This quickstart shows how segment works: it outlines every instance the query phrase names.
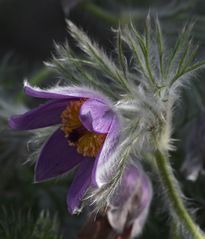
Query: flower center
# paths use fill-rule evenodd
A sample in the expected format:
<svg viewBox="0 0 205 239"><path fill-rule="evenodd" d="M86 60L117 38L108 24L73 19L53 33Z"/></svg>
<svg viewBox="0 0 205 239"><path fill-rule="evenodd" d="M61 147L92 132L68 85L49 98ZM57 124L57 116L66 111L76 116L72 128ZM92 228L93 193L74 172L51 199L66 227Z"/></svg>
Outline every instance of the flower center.
<svg viewBox="0 0 205 239"><path fill-rule="evenodd" d="M82 124L79 118L79 115L80 109L85 100L80 100L76 101L71 101L64 111L61 113L62 124L61 128L65 135L67 139L70 146L75 146L77 150L78 153L81 154L86 157L96 157L99 151L103 144L106 137L106 134L99 134L88 131Z"/></svg>

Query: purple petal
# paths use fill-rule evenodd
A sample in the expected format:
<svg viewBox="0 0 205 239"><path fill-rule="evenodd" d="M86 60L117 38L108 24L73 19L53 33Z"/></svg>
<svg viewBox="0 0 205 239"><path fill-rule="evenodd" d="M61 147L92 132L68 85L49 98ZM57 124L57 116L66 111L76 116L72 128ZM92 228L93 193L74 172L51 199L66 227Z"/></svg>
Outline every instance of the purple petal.
<svg viewBox="0 0 205 239"><path fill-rule="evenodd" d="M143 175L142 182L141 196L141 200L140 205L142 211L143 209L144 208L148 206L146 205L149 205L153 195L152 186L150 180L147 175Z"/></svg>
<svg viewBox="0 0 205 239"><path fill-rule="evenodd" d="M142 182L143 184L142 179L144 176L144 172L139 163L137 167L132 166L126 167L124 171L118 187L116 193L117 196L113 196L110 201L111 205L115 207L123 207L126 202L131 196L135 190L135 188L138 188L138 190L140 189ZM119 198L119 194L120 196L120 201Z"/></svg>
<svg viewBox="0 0 205 239"><path fill-rule="evenodd" d="M111 198L109 198L108 205L108 210L107 214L109 222L114 229L121 232L125 230L128 226L132 227L131 233L133 238L139 234L142 230L147 217L152 197L152 188L150 180L144 172L140 164L138 163L134 165L128 165L125 169L119 184Z"/></svg>
<svg viewBox="0 0 205 239"><path fill-rule="evenodd" d="M87 159L81 155L77 153L75 147L71 146L69 146L63 132L59 129L49 138L49 139L43 148L41 152L40 156L36 165L35 174L35 178L36 182L49 179L55 177L64 173L68 171L81 162L81 161Z"/></svg>
<svg viewBox="0 0 205 239"><path fill-rule="evenodd" d="M80 118L81 122L84 126L86 128L90 131L92 132L101 133L108 133L110 127L114 116L114 112L111 110L109 106L104 103L97 100L89 99L91 100L87 100L81 107L80 114Z"/></svg>
<svg viewBox="0 0 205 239"><path fill-rule="evenodd" d="M95 186L99 186L100 187L103 183L102 181L105 174L105 166L109 160L110 157L115 150L119 140L120 134L120 124L119 120L116 115L113 118L110 128L102 148L97 157L95 161L94 167L92 173L92 182Z"/></svg>
<svg viewBox="0 0 205 239"><path fill-rule="evenodd" d="M79 166L77 172L68 192L67 200L68 210L72 213L76 213L79 207L81 199L82 199L87 190L91 183L91 177L94 161L93 159L83 159L83 160Z"/></svg>
<svg viewBox="0 0 205 239"><path fill-rule="evenodd" d="M98 99L102 101L106 101L104 96L98 92L95 91L85 87L68 87L70 86L62 87L55 87L45 90L47 89L41 89L38 87L33 87L26 82L25 81L24 90L27 95L28 95L39 98L50 99L66 99L81 98L85 98Z"/></svg>
<svg viewBox="0 0 205 239"><path fill-rule="evenodd" d="M60 116L63 110L65 109L69 102L69 100L55 100L57 101L52 101L46 104L40 106L26 113L21 115L13 116L9 119L9 126L12 128L20 130L28 130L40 128L58 124L62 121L61 120Z"/></svg>

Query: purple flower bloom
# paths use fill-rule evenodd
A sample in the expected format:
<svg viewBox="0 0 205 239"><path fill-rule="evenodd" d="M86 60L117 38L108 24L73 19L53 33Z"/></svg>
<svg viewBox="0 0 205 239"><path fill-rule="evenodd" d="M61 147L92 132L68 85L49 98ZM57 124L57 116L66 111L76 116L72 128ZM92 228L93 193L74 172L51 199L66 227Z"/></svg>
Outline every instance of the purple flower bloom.
<svg viewBox="0 0 205 239"><path fill-rule="evenodd" d="M68 208L71 213L75 213L79 206L81 201L89 186L97 186L100 172L100 165L108 159L117 144L119 136L119 121L117 116L111 108L111 103L102 95L89 89L80 87L59 87L47 90L44 90L25 84L25 93L31 96L50 100L49 102L38 107L22 115L12 116L9 121L10 128L21 130L30 130L55 125L59 125L59 127L48 140L42 148L40 155L35 168L35 181L39 182L50 179L65 173L77 165L77 170L73 181L68 193L67 200Z"/></svg>
<svg viewBox="0 0 205 239"><path fill-rule="evenodd" d="M132 238L138 235L142 230L147 217L152 197L152 187L149 178L145 174L143 170L139 164L137 167L133 166L128 166L125 170L120 183L114 195L108 203L108 209L107 216L108 214L108 219L112 227L118 232L123 234L124 232L129 231L130 233L130 237Z"/></svg>

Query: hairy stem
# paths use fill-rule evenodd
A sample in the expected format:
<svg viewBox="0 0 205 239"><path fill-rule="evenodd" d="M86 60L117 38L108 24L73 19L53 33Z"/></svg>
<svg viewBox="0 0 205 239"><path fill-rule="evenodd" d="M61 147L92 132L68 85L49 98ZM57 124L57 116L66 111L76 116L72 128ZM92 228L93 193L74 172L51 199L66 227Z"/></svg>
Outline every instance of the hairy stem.
<svg viewBox="0 0 205 239"><path fill-rule="evenodd" d="M181 195L178 183L174 175L172 168L168 159L167 155L157 150L155 153L155 159L158 171L162 186L164 187L168 202L170 206L170 213L171 215L175 215L175 220L178 219L176 223L181 226L182 230L183 230L189 234L193 239L205 239L205 236L201 230L194 222L190 216L187 210L181 197Z"/></svg>

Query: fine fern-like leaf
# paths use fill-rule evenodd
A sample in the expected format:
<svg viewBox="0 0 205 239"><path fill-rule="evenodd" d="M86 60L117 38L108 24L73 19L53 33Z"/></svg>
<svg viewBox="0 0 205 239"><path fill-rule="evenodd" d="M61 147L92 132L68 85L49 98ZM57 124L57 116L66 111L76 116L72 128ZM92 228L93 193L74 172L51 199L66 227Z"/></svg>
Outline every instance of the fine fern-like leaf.
<svg viewBox="0 0 205 239"><path fill-rule="evenodd" d="M122 88L124 88L130 92L130 88L127 81L124 77L123 73L122 72L116 65L104 52L104 51L99 48L96 43L92 42L84 32L80 30L72 23L68 21L69 30L74 39L77 41L78 45L82 51L86 54L95 65L95 67L101 71L105 76L109 78L109 80L114 81L115 84L119 84Z"/></svg>

